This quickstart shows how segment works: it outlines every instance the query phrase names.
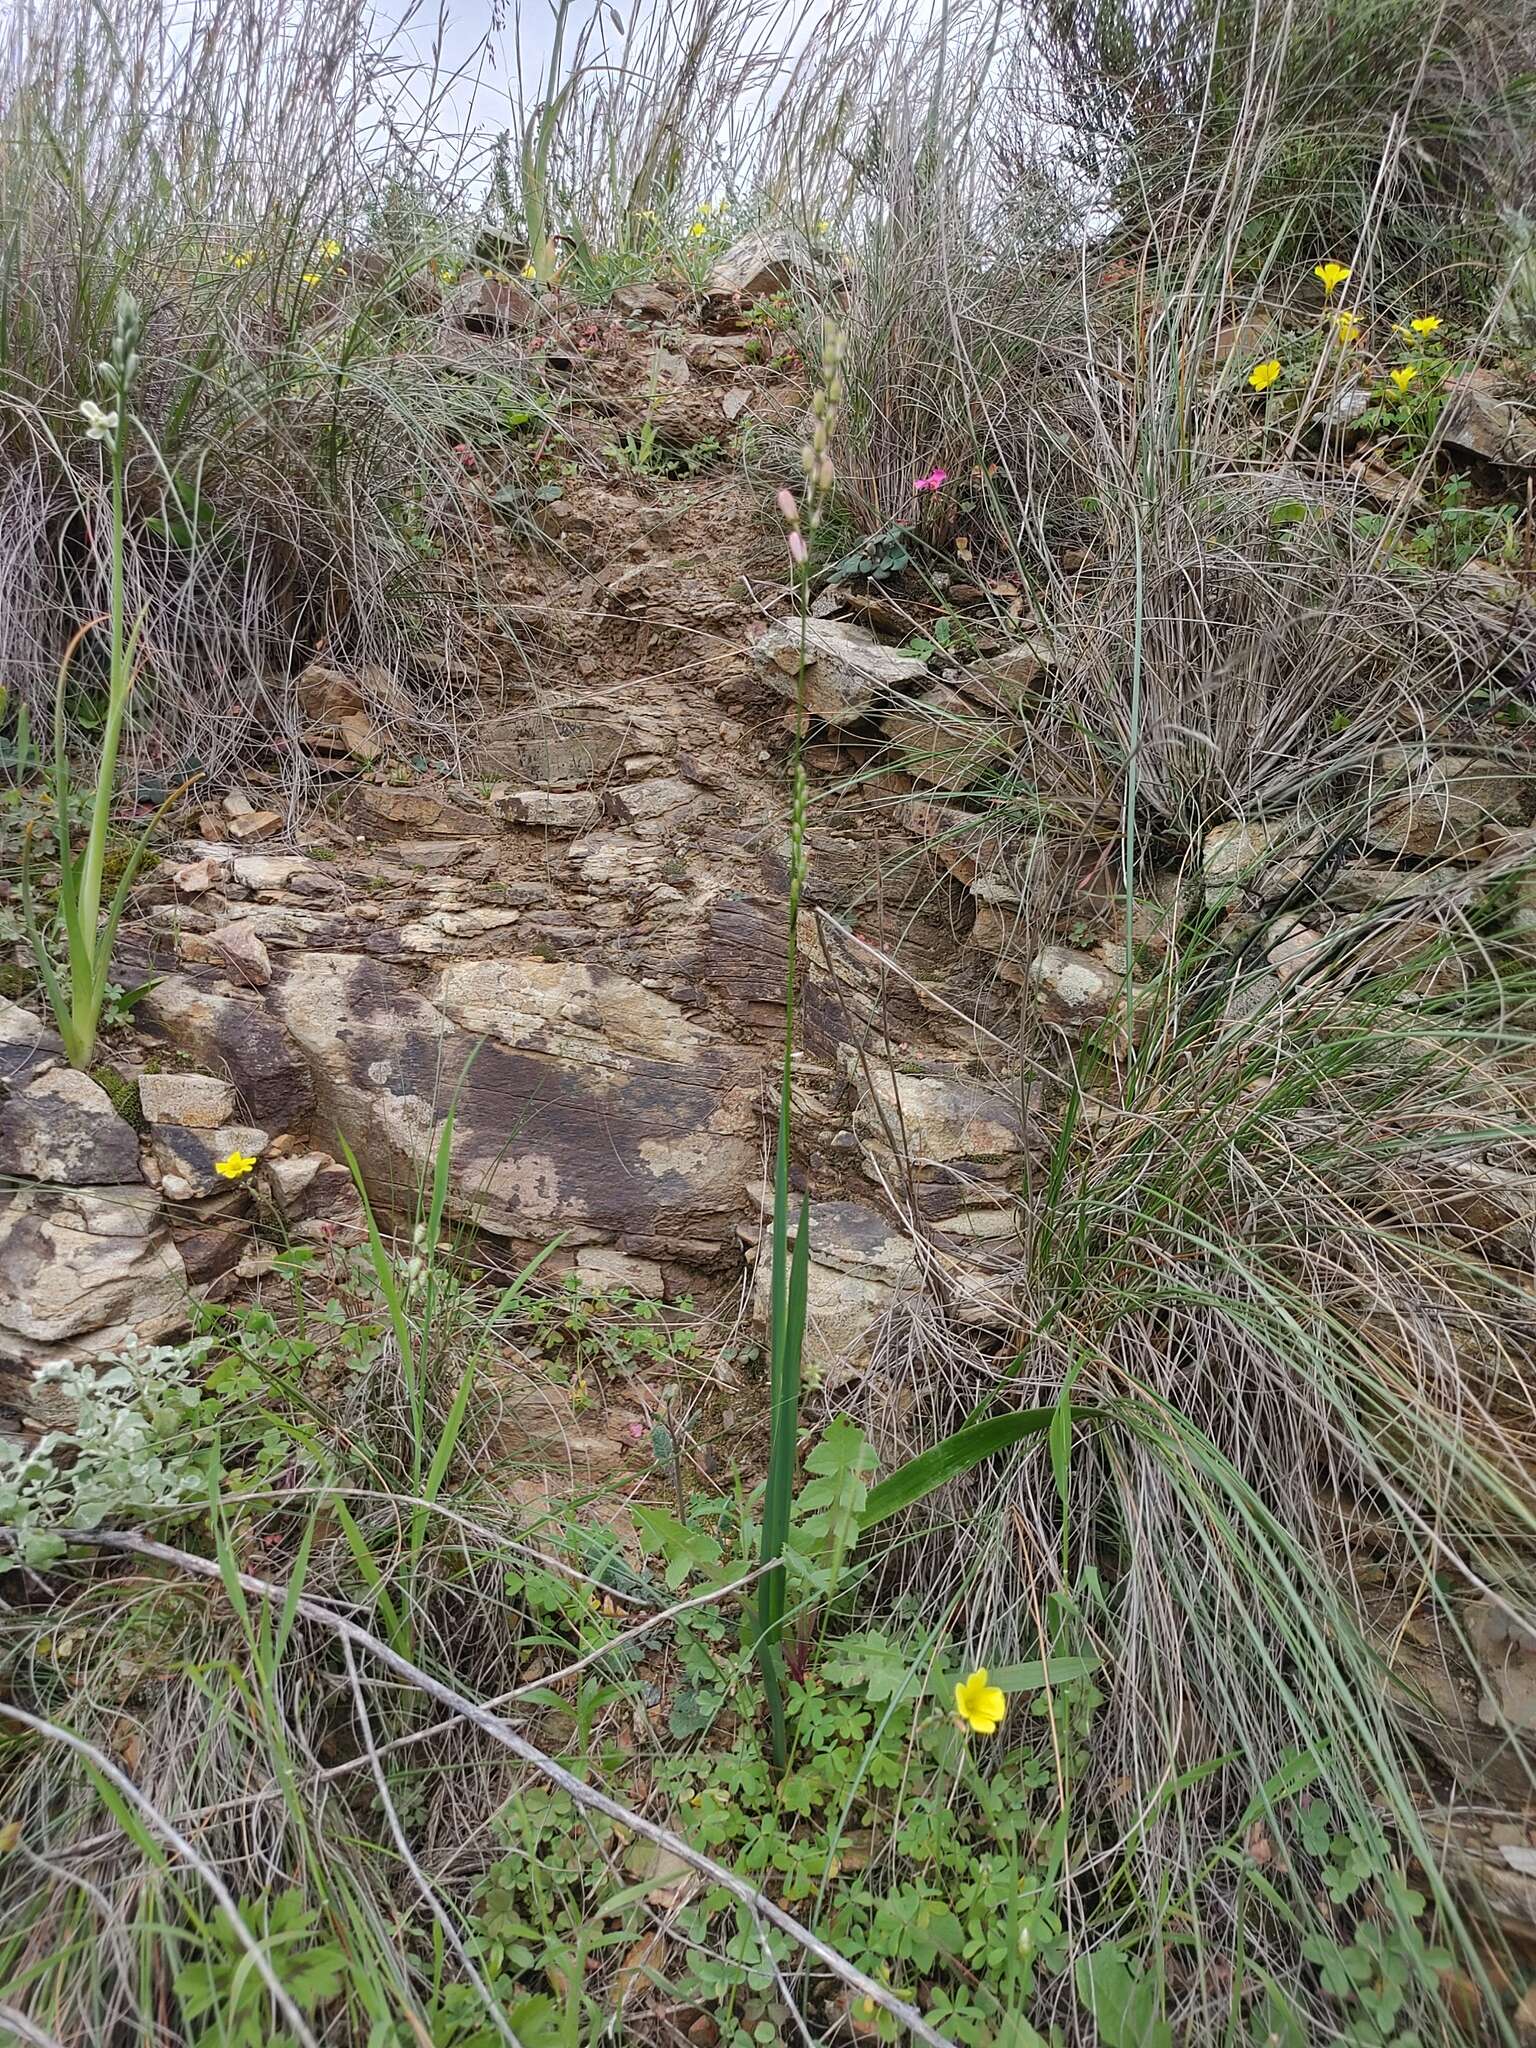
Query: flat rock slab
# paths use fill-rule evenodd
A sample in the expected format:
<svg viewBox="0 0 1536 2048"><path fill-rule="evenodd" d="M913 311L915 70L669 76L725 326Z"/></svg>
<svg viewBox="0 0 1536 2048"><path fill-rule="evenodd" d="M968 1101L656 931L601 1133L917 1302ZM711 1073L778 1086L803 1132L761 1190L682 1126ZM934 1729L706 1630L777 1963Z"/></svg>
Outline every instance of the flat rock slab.
<svg viewBox="0 0 1536 2048"><path fill-rule="evenodd" d="M317 1098L316 1135L324 1144L337 1132L353 1145L374 1194L390 1207L406 1208L431 1163L450 1106L455 1106L450 1209L487 1231L532 1249L563 1232L568 1247L607 1242L638 1256L705 1262L732 1249L741 1186L758 1165L758 1061L694 1023L678 1006L623 975L595 966L527 958L455 962L417 985L392 965L340 955L312 954L276 978L269 994L282 1024L309 1061Z"/></svg>
<svg viewBox="0 0 1536 2048"><path fill-rule="evenodd" d="M794 619L774 625L750 649L751 659L766 683L793 704L801 693L800 673L804 662L804 707L813 716L837 727L857 723L899 693L920 694L929 680L925 660L886 645L866 629L840 621L811 618L803 624Z"/></svg>
<svg viewBox="0 0 1536 2048"><path fill-rule="evenodd" d="M162 1225L157 1191L141 1184L57 1191L37 1188L22 1189L0 1206L0 1361L37 1366L56 1356L91 1358L113 1355L134 1335L155 1339L186 1325L187 1282L184 1264ZM7 1375L0 1400L44 1420L12 1378Z"/></svg>
<svg viewBox="0 0 1536 2048"><path fill-rule="evenodd" d="M41 1068L62 1060L64 1056L63 1040L34 1013L4 999L0 999L0 1085L20 1086Z"/></svg>
<svg viewBox="0 0 1536 2048"><path fill-rule="evenodd" d="M105 1090L88 1076L64 1065L35 1072L17 1088L0 1081L0 1175L54 1183L69 1187L125 1183L140 1179L139 1143L133 1129L116 1113Z"/></svg>
<svg viewBox="0 0 1536 2048"><path fill-rule="evenodd" d="M314 1093L306 1063L261 996L255 993L234 994L216 982L204 983L182 975L166 975L153 986L135 1009L135 1022L145 1033L233 1085L237 1109L254 1124L273 1134L307 1130L314 1110Z"/></svg>
<svg viewBox="0 0 1536 2048"><path fill-rule="evenodd" d="M870 1364L884 1319L904 1288L916 1284L912 1243L888 1217L862 1202L833 1201L811 1204L804 1363L834 1384L862 1373ZM755 1326L767 1332L771 1291L770 1219L765 1213L753 1276L752 1309ZM793 1245L797 1218L791 1218L790 1240Z"/></svg>

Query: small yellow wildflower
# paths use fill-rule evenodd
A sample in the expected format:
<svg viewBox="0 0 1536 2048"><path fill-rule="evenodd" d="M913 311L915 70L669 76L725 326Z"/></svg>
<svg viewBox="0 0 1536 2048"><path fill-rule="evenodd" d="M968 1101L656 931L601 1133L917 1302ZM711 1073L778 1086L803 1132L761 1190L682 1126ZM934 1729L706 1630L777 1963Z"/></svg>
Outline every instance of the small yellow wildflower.
<svg viewBox="0 0 1536 2048"><path fill-rule="evenodd" d="M334 262L339 258L342 252L340 243L333 239L328 239L320 243L318 253L328 261Z"/></svg>
<svg viewBox="0 0 1536 2048"><path fill-rule="evenodd" d="M1330 261L1314 267L1314 274L1322 284L1326 295L1330 296L1338 287L1349 279L1352 273L1350 267Z"/></svg>
<svg viewBox="0 0 1536 2048"><path fill-rule="evenodd" d="M1342 343L1351 344L1359 341L1363 332L1357 315L1353 310L1342 308L1336 314L1338 337Z"/></svg>
<svg viewBox="0 0 1536 2048"><path fill-rule="evenodd" d="M984 1666L954 1686L955 1713L963 1724L978 1734L991 1735L997 1731L1006 1713L1006 1697L1000 1687L988 1683L988 1671Z"/></svg>
<svg viewBox="0 0 1536 2048"><path fill-rule="evenodd" d="M1409 324L1412 332L1420 336L1427 337L1436 333L1442 324L1439 316L1427 315L1414 318Z"/></svg>
<svg viewBox="0 0 1536 2048"><path fill-rule="evenodd" d="M526 280L534 280L537 276L536 268L532 262L527 262L523 267L521 273L522 278Z"/></svg>
<svg viewBox="0 0 1536 2048"><path fill-rule="evenodd" d="M312 287L318 286L321 282L321 273L314 271L307 271L302 276L302 282L305 286Z"/></svg>
<svg viewBox="0 0 1536 2048"><path fill-rule="evenodd" d="M701 238L707 233L707 224L700 219L693 222L689 230L690 236L694 238Z"/></svg>
<svg viewBox="0 0 1536 2048"><path fill-rule="evenodd" d="M243 1154L237 1149L231 1151L225 1158L215 1163L215 1171L222 1177L231 1181L239 1180L254 1170L257 1163L256 1157Z"/></svg>
<svg viewBox="0 0 1536 2048"><path fill-rule="evenodd" d="M248 248L236 254L231 259L232 267L238 270L247 267L256 259L257 251L253 248Z"/></svg>
<svg viewBox="0 0 1536 2048"><path fill-rule="evenodd" d="M1390 379L1400 395L1405 394L1408 387L1418 374L1416 367L1410 365L1391 369L1389 373Z"/></svg>
<svg viewBox="0 0 1536 2048"><path fill-rule="evenodd" d="M825 235L829 233L831 225L829 221L825 219L819 219L816 224L816 231L818 235Z"/></svg>
<svg viewBox="0 0 1536 2048"><path fill-rule="evenodd" d="M1255 366L1249 374L1247 381L1254 390L1261 393L1268 390L1277 380L1282 372L1279 359L1271 358Z"/></svg>

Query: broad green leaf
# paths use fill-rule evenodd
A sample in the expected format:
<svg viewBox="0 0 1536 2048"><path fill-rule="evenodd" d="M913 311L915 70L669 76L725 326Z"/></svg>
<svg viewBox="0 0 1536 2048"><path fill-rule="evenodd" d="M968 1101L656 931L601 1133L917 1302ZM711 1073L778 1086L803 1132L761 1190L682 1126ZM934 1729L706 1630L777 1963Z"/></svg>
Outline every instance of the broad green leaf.
<svg viewBox="0 0 1536 2048"><path fill-rule="evenodd" d="M666 1561L664 1580L670 1590L677 1590L692 1571L708 1571L719 1564L722 1553L720 1543L704 1532L691 1528L664 1510L637 1506L631 1512L647 1551L660 1554Z"/></svg>
<svg viewBox="0 0 1536 2048"><path fill-rule="evenodd" d="M1055 1404L989 1418L962 1429L903 1465L870 1491L860 1522L861 1533L919 1501L989 1457L1047 1432L1057 1412ZM1070 1410L1073 1420L1091 1418L1096 1411L1079 1407Z"/></svg>

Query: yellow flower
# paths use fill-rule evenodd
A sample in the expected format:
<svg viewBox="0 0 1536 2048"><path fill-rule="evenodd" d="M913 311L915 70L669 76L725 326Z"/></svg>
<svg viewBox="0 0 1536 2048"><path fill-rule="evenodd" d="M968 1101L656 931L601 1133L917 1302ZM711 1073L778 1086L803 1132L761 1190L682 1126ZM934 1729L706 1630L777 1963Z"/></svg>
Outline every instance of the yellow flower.
<svg viewBox="0 0 1536 2048"><path fill-rule="evenodd" d="M1322 284L1326 295L1331 295L1336 288L1348 280L1352 273L1349 267L1330 261L1314 267L1314 274Z"/></svg>
<svg viewBox="0 0 1536 2048"><path fill-rule="evenodd" d="M1349 309L1342 308L1335 314L1339 341L1347 344L1357 342L1361 337L1362 329L1356 313Z"/></svg>
<svg viewBox="0 0 1536 2048"><path fill-rule="evenodd" d="M257 1160L254 1156L244 1155L237 1149L231 1151L227 1157L216 1162L215 1171L223 1178L232 1181L241 1179L255 1168Z"/></svg>
<svg viewBox="0 0 1536 2048"><path fill-rule="evenodd" d="M1426 337L1433 335L1439 330L1441 323L1439 316L1427 315L1414 318L1410 323L1411 332Z"/></svg>
<svg viewBox="0 0 1536 2048"><path fill-rule="evenodd" d="M825 219L819 219L816 224L816 232L820 235L827 235L830 231L830 222Z"/></svg>
<svg viewBox="0 0 1536 2048"><path fill-rule="evenodd" d="M521 276L526 280L534 280L537 276L536 268L532 262L526 262L522 269Z"/></svg>
<svg viewBox="0 0 1536 2048"><path fill-rule="evenodd" d="M321 273L314 271L309 271L304 273L301 280L304 285L311 287L319 285L321 281Z"/></svg>
<svg viewBox="0 0 1536 2048"><path fill-rule="evenodd" d="M238 270L249 266L255 259L257 251L251 247L242 252L238 253L231 258L232 267Z"/></svg>
<svg viewBox="0 0 1536 2048"><path fill-rule="evenodd" d="M1281 374L1281 366L1278 359L1271 358L1255 366L1251 371L1247 381L1256 392L1264 392L1274 384Z"/></svg>
<svg viewBox="0 0 1536 2048"><path fill-rule="evenodd" d="M1410 365L1392 369L1389 373L1390 378L1400 395L1405 394L1409 385L1419 375L1416 367Z"/></svg>
<svg viewBox="0 0 1536 2048"><path fill-rule="evenodd" d="M702 238L707 232L706 223L702 220L695 220L692 224L689 231L691 238Z"/></svg>
<svg viewBox="0 0 1536 2048"><path fill-rule="evenodd" d="M320 243L318 253L327 260L333 262L339 258L342 252L340 243L333 239L328 239Z"/></svg>
<svg viewBox="0 0 1536 2048"><path fill-rule="evenodd" d="M996 1732L1006 1714L1006 1698L1000 1687L988 1683L987 1669L982 1667L954 1686L955 1711L960 1721L976 1733L990 1736Z"/></svg>

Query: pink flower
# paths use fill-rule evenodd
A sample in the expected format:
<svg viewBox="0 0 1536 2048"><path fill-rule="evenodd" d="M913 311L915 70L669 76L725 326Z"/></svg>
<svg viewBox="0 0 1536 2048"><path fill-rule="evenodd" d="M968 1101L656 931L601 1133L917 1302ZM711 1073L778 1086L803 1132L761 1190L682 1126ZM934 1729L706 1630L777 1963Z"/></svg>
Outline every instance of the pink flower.
<svg viewBox="0 0 1536 2048"><path fill-rule="evenodd" d="M788 489L782 489L777 493L776 502L781 516L791 527L798 522L799 508L796 499Z"/></svg>
<svg viewBox="0 0 1536 2048"><path fill-rule="evenodd" d="M799 565L803 565L808 559L807 545L799 529L794 529L788 536L788 547L792 560Z"/></svg>
<svg viewBox="0 0 1536 2048"><path fill-rule="evenodd" d="M477 466L475 453L467 443L461 442L453 445L452 451L466 470L474 470Z"/></svg>
<svg viewBox="0 0 1536 2048"><path fill-rule="evenodd" d="M914 480L913 488L916 493L936 492L948 481L948 474L942 467L936 467L927 474Z"/></svg>

